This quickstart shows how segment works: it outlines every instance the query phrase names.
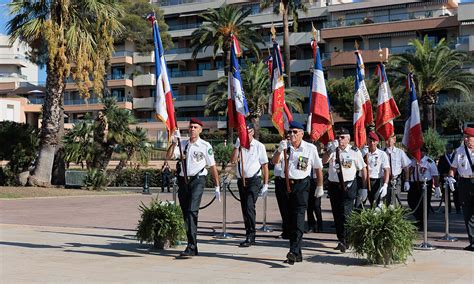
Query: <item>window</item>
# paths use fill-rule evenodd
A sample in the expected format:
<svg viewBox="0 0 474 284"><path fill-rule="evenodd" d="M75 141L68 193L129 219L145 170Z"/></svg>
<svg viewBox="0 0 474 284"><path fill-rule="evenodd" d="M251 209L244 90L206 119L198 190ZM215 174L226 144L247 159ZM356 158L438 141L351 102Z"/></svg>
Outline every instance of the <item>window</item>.
<svg viewBox="0 0 474 284"><path fill-rule="evenodd" d="M8 121L14 121L14 105L7 104L6 119Z"/></svg>
<svg viewBox="0 0 474 284"><path fill-rule="evenodd" d="M125 71L125 67L123 66L113 66L111 69L111 79L114 80L120 79L124 79Z"/></svg>
<svg viewBox="0 0 474 284"><path fill-rule="evenodd" d="M369 40L369 49L372 50L378 50L379 48L379 42L381 48L390 48L391 46L391 38L389 37L385 37L383 38L374 38Z"/></svg>
<svg viewBox="0 0 474 284"><path fill-rule="evenodd" d="M198 62L197 70L209 70L211 69L211 65L210 62Z"/></svg>
<svg viewBox="0 0 474 284"><path fill-rule="evenodd" d="M122 87L121 89L112 89L111 92L112 97L117 98L115 99L119 102L124 100L125 96L125 91Z"/></svg>

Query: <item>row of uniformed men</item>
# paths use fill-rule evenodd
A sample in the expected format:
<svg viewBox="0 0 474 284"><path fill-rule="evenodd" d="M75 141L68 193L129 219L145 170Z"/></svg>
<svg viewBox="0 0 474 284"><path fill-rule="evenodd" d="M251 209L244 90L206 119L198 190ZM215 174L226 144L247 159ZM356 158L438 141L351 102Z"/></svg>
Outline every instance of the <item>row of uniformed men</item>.
<svg viewBox="0 0 474 284"><path fill-rule="evenodd" d="M339 243L336 249L345 252L347 245L345 241L345 219L352 211L356 197L359 204L364 202L368 197L371 204L377 206L389 192L389 202L395 202L396 194L400 191L402 170L412 183L405 182L404 189L408 190L419 181L427 180L430 187L434 181L436 195L440 195L437 169L434 161L424 155L420 163L410 160L402 150L394 147L395 137L391 137L387 143L386 153L377 148L378 138L374 133L369 136L368 160L371 189L369 196L367 190L367 169L361 151L351 146L349 132L343 128L338 131L337 142L329 144L320 160L316 146L303 140L304 130L300 123L293 121L287 134L287 139L281 141L272 158L272 162L275 166L275 190L281 212L288 212L286 217L282 213L283 227L283 237L290 240L290 248L285 261L290 264L302 261L301 245L304 229L304 218L307 205L311 178L315 178L316 189L315 194L317 198L323 195L323 180L322 167L323 163L329 163L329 194ZM219 178L215 164L212 147L209 143L199 138L202 128L202 122L196 119L191 119L189 127L190 139L181 143L184 149L185 165L188 178L187 184L181 171L178 180L178 195L185 222L188 244L180 256L187 257L197 255L197 230L198 212L207 173L206 167L209 167L214 180L216 197L220 198ZM259 195L266 196L268 189L268 159L264 145L253 138L253 127L249 124L250 149L241 148L237 139L231 160L236 166L241 206L246 233L246 239L239 245L245 248L255 244L255 204ZM409 192L410 207L418 200L422 193L419 185ZM173 143L168 150L168 158L180 158L179 148ZM174 134L174 141L179 139L179 130ZM359 171L361 180L359 187L356 178ZM288 163L288 173L284 172L286 160ZM283 159L284 151L288 160ZM416 216L421 221L420 213Z"/></svg>

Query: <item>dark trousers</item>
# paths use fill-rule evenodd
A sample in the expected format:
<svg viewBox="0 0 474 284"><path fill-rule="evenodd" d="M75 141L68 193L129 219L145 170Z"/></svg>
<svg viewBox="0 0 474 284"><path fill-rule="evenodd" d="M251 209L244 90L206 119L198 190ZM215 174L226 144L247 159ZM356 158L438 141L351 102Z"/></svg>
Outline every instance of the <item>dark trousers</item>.
<svg viewBox="0 0 474 284"><path fill-rule="evenodd" d="M275 177L275 193L280 213L282 220L282 235L285 236L289 237L289 209L288 211L289 205L289 195L286 188L285 179L280 177Z"/></svg>
<svg viewBox="0 0 474 284"><path fill-rule="evenodd" d="M240 198L241 209L246 232L246 237L251 239L255 239L256 214L256 210L255 205L257 201L260 188L262 187L261 177L253 177L245 180L247 186L243 187L242 179L238 179L237 185L239 190Z"/></svg>
<svg viewBox="0 0 474 284"><path fill-rule="evenodd" d="M413 214L417 221L417 225L421 228L423 225L423 203L422 199L423 187L423 183L419 182L410 182L410 189L408 193L407 198L408 203L411 210L415 210ZM427 183L427 194L428 206L427 213L429 217L430 209L429 211L431 201L432 189L432 180ZM420 201L420 203L417 209L416 207Z"/></svg>
<svg viewBox="0 0 474 284"><path fill-rule="evenodd" d="M467 232L469 240L471 246L474 247L474 238L473 240L474 234L474 178L461 178L461 176L458 180L458 184L459 194Z"/></svg>
<svg viewBox="0 0 474 284"><path fill-rule="evenodd" d="M315 227L322 228L322 224L323 222L322 218L321 201L321 197L317 198L315 196L316 184L316 180L311 178L310 183L310 188L308 200L307 214L308 220L308 227Z"/></svg>
<svg viewBox="0 0 474 284"><path fill-rule="evenodd" d="M383 201L383 198L380 198L380 188L382 185L382 178L374 179L371 178L370 181L370 192L368 192L368 199L370 204L372 208L377 207L380 202Z"/></svg>
<svg viewBox="0 0 474 284"><path fill-rule="evenodd" d="M296 256L300 256L301 252L302 240L304 232L305 214L307 207L309 191L310 183L310 178L308 177L294 184L290 184L291 188L291 192L289 194L289 212L290 216L289 220L290 236L290 252L294 253Z"/></svg>
<svg viewBox="0 0 474 284"><path fill-rule="evenodd" d="M345 226L346 219L352 212L354 206L354 202L356 197L357 187L357 183L354 179L354 181L345 183L345 189L341 189L339 183L333 182L329 182L329 187L328 191L329 193L331 206L335 224L337 237L340 242L346 245L346 236L347 234Z"/></svg>
<svg viewBox="0 0 474 284"><path fill-rule="evenodd" d="M198 177L188 177L188 184L185 184L183 176L178 178L178 187L179 185L178 196L179 200L181 209L183 213L184 220L186 232L187 236L188 246L194 249L197 247L197 229L199 208L204 190L205 182L205 176L200 176Z"/></svg>
<svg viewBox="0 0 474 284"><path fill-rule="evenodd" d="M164 192L164 188L167 187L167 191L170 192L170 182L171 184L170 179L171 181L170 175L163 175L162 182L162 187L161 185L162 192Z"/></svg>
<svg viewBox="0 0 474 284"><path fill-rule="evenodd" d="M399 198L401 190L401 182L402 184L401 177L401 173L399 176L393 177L389 180L387 191L387 194L385 199L385 203L387 206L390 205L400 205Z"/></svg>

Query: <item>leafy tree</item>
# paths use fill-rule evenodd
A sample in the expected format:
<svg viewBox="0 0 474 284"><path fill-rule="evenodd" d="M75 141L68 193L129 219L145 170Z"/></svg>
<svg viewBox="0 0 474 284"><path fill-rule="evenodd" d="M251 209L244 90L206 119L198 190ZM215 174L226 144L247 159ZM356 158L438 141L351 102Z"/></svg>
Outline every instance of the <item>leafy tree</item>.
<svg viewBox="0 0 474 284"><path fill-rule="evenodd" d="M204 50L208 47L212 47L214 58L221 49L223 53L222 61L225 67L225 74L227 75L229 69L231 40L232 33L238 39L241 49L246 48L258 58L260 54L260 50L257 44L260 43L264 44L261 35L256 31L261 27L246 19L252 11L244 11L240 8L232 6L224 5L217 9L208 9L207 12L200 15L204 22L201 26L192 33L191 47L193 48L193 57L195 58L200 51Z"/></svg>
<svg viewBox="0 0 474 284"><path fill-rule="evenodd" d="M119 19L120 23L124 26L124 31L115 38L115 44L120 44L126 41L134 42L136 51L146 53L152 51L154 46L152 30L148 22L144 20L150 12L155 11L155 16L158 22L162 42L165 50L173 45L171 36L167 33L168 29L168 26L165 22L163 13L161 9L155 5L151 4L149 0L124 0L119 2L125 12Z"/></svg>
<svg viewBox="0 0 474 284"><path fill-rule="evenodd" d="M474 121L474 102L470 102L460 101L462 102L449 101L438 108L439 117L439 121L441 121L441 125L444 131L443 132L447 134L458 134L462 132L464 123Z"/></svg>
<svg viewBox="0 0 474 284"><path fill-rule="evenodd" d="M298 22L298 11L302 11L306 13L307 9L306 5L300 0L263 0L259 2L261 8L265 8L269 7L273 5L275 14L282 15L283 21L283 40L285 67L285 71L288 76L286 77L288 86L291 86L290 54L289 33L289 16L292 16L293 20L293 32L297 32Z"/></svg>
<svg viewBox="0 0 474 284"><path fill-rule="evenodd" d="M66 78L70 76L75 80L81 93L87 97L91 88L96 94L100 94L104 84L103 80L106 72L105 62L109 59L113 50L113 37L121 31L122 26L117 20L123 12L116 0L78 0L32 1L14 0L9 5L12 17L7 26L11 41L19 39L27 43L31 48L30 59L37 64L46 66L46 95L42 113L41 141L39 155L33 174L29 179L31 185L50 186L55 152L58 148L61 127L63 102L62 97L65 87Z"/></svg>
<svg viewBox="0 0 474 284"><path fill-rule="evenodd" d="M4 160L9 161L6 167L7 167L12 176L9 178L13 178L20 173L28 170L36 158L36 152L39 146L38 131L30 125L7 121L2 121L0 124L0 160Z"/></svg>
<svg viewBox="0 0 474 284"><path fill-rule="evenodd" d="M71 131L65 135L64 141L66 153L65 158L66 162L81 163L85 162L88 170L96 169L90 176L100 176L99 173L104 172L110 161L114 152L120 156L120 160L119 164L116 168L116 175L136 154L138 162L145 163L148 161L148 155L151 148L151 144L147 142L146 131L138 127L133 130L129 127L136 122L129 110L118 107L114 98L106 98L103 100L104 106L104 110L93 120L85 121L75 125Z"/></svg>
<svg viewBox="0 0 474 284"><path fill-rule="evenodd" d="M433 129L429 128L423 133L424 145L427 149L427 155L433 159L437 159L445 153L445 148L447 141L441 138L439 134Z"/></svg>
<svg viewBox="0 0 474 284"><path fill-rule="evenodd" d="M426 35L423 40L415 39L409 42L410 45L415 47L415 53L409 53L392 56L389 61L390 64L388 69L392 75L397 77L399 84L404 84L408 72L413 71L417 94L422 107L422 124L424 129L431 128L436 128L435 105L437 102L440 91L447 91L453 94L459 94L471 100L473 96L474 80L474 75L463 67L472 62L472 58L467 54L451 49L445 39L442 39L436 44Z"/></svg>
<svg viewBox="0 0 474 284"><path fill-rule="evenodd" d="M245 95L249 109L249 118L255 127L255 137L259 139L260 117L265 113L268 108L269 99L271 94L269 89L270 83L270 78L266 64L262 62L252 63L248 59L246 62L246 68L242 69L241 76ZM228 91L227 87L228 83L227 78L223 77L209 85L206 98L207 107L205 111L206 114L217 113L220 115L225 115L227 111L227 103ZM303 112L302 102L303 96L293 89L285 89L285 100L288 106L294 108L299 114Z"/></svg>

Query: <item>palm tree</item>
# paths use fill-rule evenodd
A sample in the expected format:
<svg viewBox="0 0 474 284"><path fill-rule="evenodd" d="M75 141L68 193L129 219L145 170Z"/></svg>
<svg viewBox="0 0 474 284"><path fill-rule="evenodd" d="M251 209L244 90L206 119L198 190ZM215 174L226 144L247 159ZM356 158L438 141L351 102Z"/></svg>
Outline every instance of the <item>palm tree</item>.
<svg viewBox="0 0 474 284"><path fill-rule="evenodd" d="M217 9L208 9L207 12L200 15L204 22L199 28L192 33L191 47L193 48L193 52L192 56L196 58L197 54L208 47L212 47L215 58L219 50L223 50L223 55L222 60L225 67L225 75L227 75L229 69L231 41L231 35L234 35L239 41L241 48L246 48L258 58L260 54L260 50L257 44L263 42L261 35L256 31L261 27L254 24L250 21L246 19L251 11L244 11L240 8L233 7L233 6L224 5Z"/></svg>
<svg viewBox="0 0 474 284"><path fill-rule="evenodd" d="M253 63L246 59L246 68L243 69L241 74L243 87L249 110L249 117L255 128L255 136L258 140L260 125L260 117L265 113L268 108L269 99L271 95L269 87L270 85L270 78L267 65L263 62ZM220 115L225 115L227 111L227 86L228 82L225 77L221 77L220 79L209 86L206 98L206 114L213 113L217 113ZM295 90L291 89L285 89L285 100L287 104L301 114L303 110L302 102L305 97Z"/></svg>
<svg viewBox="0 0 474 284"><path fill-rule="evenodd" d="M440 91L449 91L454 92L469 98L473 98L474 78L474 74L462 68L472 61L472 57L464 53L451 49L446 41L442 38L437 45L432 41L426 35L422 41L418 39L412 40L408 43L415 47L415 53L408 53L390 57L390 64L388 69L396 76L400 84L406 80L406 73L413 72L418 97L422 106L422 121L423 129L431 128L436 129L435 105L437 102Z"/></svg>
<svg viewBox="0 0 474 284"><path fill-rule="evenodd" d="M9 4L12 17L7 26L11 41L19 39L27 43L32 49L30 56L31 60L40 65L46 65L47 78L46 83L47 94L44 102L42 114L41 141L39 156L33 174L28 180L31 185L50 186L55 152L58 148L61 121L63 120L62 110L63 106L62 95L64 91L66 78L70 76L76 81L80 92L87 97L91 88L96 94L100 94L104 84L103 80L106 70L105 64L113 51L113 37L120 32L122 26L117 20L122 11L116 0L96 0L82 1L78 0L32 1L15 0Z"/></svg>
<svg viewBox="0 0 474 284"><path fill-rule="evenodd" d="M293 32L297 32L298 20L298 11L300 10L306 13L307 12L307 8L304 3L300 0L260 0L260 8L267 8L273 4L274 9L274 13L282 15L283 21L283 39L284 55L285 71L287 75L287 85L291 87L290 53L289 34L289 17L291 14L293 21Z"/></svg>

